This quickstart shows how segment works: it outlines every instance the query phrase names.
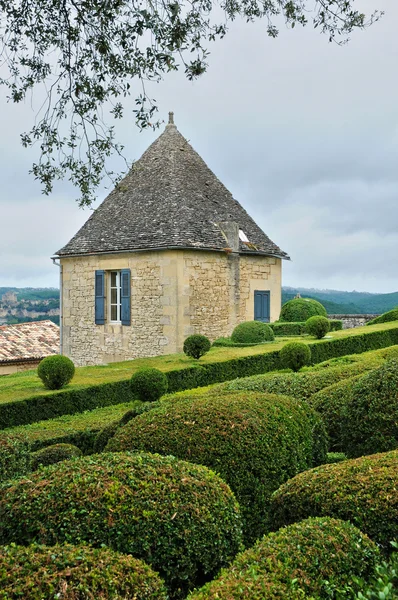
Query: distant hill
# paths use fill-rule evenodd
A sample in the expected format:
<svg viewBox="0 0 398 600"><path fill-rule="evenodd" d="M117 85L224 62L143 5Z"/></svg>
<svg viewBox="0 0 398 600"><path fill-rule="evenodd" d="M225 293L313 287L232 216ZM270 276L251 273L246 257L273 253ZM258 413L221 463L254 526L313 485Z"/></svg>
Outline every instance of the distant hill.
<svg viewBox="0 0 398 600"><path fill-rule="evenodd" d="M322 290L311 288L301 288L283 287L282 292L282 302L283 304L298 293L303 297L308 297L313 298L321 302L325 307L329 314L381 314L390 310L398 305L398 292L384 294L380 294L352 291Z"/></svg>
<svg viewBox="0 0 398 600"><path fill-rule="evenodd" d="M44 320L48 319L59 325L59 290L55 288L26 288L0 287L0 325L14 324L18 323Z"/></svg>

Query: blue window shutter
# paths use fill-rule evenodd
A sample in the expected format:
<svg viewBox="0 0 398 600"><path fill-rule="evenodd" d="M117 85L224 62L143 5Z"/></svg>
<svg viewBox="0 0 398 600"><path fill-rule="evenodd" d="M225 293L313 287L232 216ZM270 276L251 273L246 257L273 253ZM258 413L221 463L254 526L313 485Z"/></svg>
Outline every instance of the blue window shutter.
<svg viewBox="0 0 398 600"><path fill-rule="evenodd" d="M130 269L121 270L121 319L122 325L131 325L131 278Z"/></svg>
<svg viewBox="0 0 398 600"><path fill-rule="evenodd" d="M105 323L105 270L96 270L95 273L95 324L102 325Z"/></svg>
<svg viewBox="0 0 398 600"><path fill-rule="evenodd" d="M254 291L254 320L265 322L270 322L270 291Z"/></svg>

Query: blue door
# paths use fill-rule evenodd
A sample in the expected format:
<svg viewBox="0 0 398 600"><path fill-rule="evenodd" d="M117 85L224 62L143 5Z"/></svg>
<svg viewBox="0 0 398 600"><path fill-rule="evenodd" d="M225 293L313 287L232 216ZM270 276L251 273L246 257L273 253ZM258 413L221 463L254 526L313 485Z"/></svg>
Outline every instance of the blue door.
<svg viewBox="0 0 398 600"><path fill-rule="evenodd" d="M265 322L270 322L270 291L254 291L254 320Z"/></svg>

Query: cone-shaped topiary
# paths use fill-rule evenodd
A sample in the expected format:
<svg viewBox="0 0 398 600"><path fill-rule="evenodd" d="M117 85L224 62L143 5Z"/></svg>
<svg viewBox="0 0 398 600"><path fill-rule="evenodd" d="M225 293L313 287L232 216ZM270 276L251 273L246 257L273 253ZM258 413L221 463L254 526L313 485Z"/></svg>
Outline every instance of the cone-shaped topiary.
<svg viewBox="0 0 398 600"><path fill-rule="evenodd" d="M282 307L279 319L280 321L295 322L306 321L311 317L316 315L327 316L327 311L321 303L313 299L307 298L295 298L285 303Z"/></svg>
<svg viewBox="0 0 398 600"><path fill-rule="evenodd" d="M260 321L249 321L241 323L235 327L231 336L231 340L236 343L249 344L258 344L269 341L273 341L275 336L273 330L269 325Z"/></svg>
<svg viewBox="0 0 398 600"><path fill-rule="evenodd" d="M209 351L211 347L211 342L206 336L198 334L189 336L185 340L183 346L183 350L186 355L196 359L198 359Z"/></svg>
<svg viewBox="0 0 398 600"><path fill-rule="evenodd" d="M318 339L322 339L330 330L330 321L325 317L318 315L311 317L306 321L305 326L306 332L310 335L314 336Z"/></svg>
<svg viewBox="0 0 398 600"><path fill-rule="evenodd" d="M75 368L73 362L68 357L61 355L55 355L44 358L39 364L37 372L45 387L52 390L56 389L60 389L69 383L72 379L75 372Z"/></svg>
<svg viewBox="0 0 398 600"><path fill-rule="evenodd" d="M46 466L68 459L80 456L82 455L82 451L76 446L72 444L60 443L61 444L56 444L45 447L35 452L33 452L31 456L32 460L31 464L32 470L36 470L40 466Z"/></svg>
<svg viewBox="0 0 398 600"><path fill-rule="evenodd" d="M308 345L300 342L290 342L284 345L279 353L280 360L283 367L292 369L294 372L298 372L302 367L310 364L311 360L311 351Z"/></svg>
<svg viewBox="0 0 398 600"><path fill-rule="evenodd" d="M157 400L168 391L168 380L166 374L155 368L147 368L142 368L132 375L130 382L133 395L143 401L153 402Z"/></svg>
<svg viewBox="0 0 398 600"><path fill-rule="evenodd" d="M201 589L188 596L188 600L217 600L221 599L238 600L245 598L249 600L274 600L278 598L293 600L309 598L325 599L340 597L354 597L351 593L359 591L361 584L356 578L368 579L374 572L376 563L381 557L376 545L358 529L349 523L340 520L327 518L311 518L279 530L275 533L265 536L251 548L238 556L230 567L222 571L220 576Z"/></svg>
<svg viewBox="0 0 398 600"><path fill-rule="evenodd" d="M390 541L398 538L398 450L344 461L336 464L323 465L298 475L282 485L273 495L271 502L272 528L276 530L285 525L300 521L310 516L329 516L349 521L354 524L374 541L391 551Z"/></svg>
<svg viewBox="0 0 398 600"><path fill-rule="evenodd" d="M77 546L67 545L49 547L35 544L27 547L13 545L0 548L0 600L51 600L58 598L65 600L113 600L131 598L137 600L167 600L166 588L158 575L146 564L129 555L124 555L104 548L96 549L81 545Z"/></svg>
<svg viewBox="0 0 398 600"><path fill-rule="evenodd" d="M398 360L391 360L361 377L353 386L351 401L348 403L344 422L343 439L343 450L349 457L354 457L391 450L398 448Z"/></svg>
<svg viewBox="0 0 398 600"><path fill-rule="evenodd" d="M105 545L115 550L132 555L145 561L158 571L166 583L172 598L185 597L188 590L214 577L220 568L229 564L241 547L241 522L238 505L228 485L218 476L205 467L168 457L139 453L108 453L79 458L43 468L3 489L0 498L0 544L16 543L24 545L35 542L51 545L67 542L76 544L87 543L94 547Z"/></svg>
<svg viewBox="0 0 398 600"><path fill-rule="evenodd" d="M326 455L326 436L324 429L315 427L314 411L307 406L287 397L246 392L224 393L218 395L198 396L183 400L172 400L160 408L141 415L118 430L106 448L113 451L143 450L176 456L215 469L231 487L240 503L245 525L245 539L251 541L263 534L267 529L268 503L271 494L284 481L295 474L312 466L315 454L318 460L323 461Z"/></svg>

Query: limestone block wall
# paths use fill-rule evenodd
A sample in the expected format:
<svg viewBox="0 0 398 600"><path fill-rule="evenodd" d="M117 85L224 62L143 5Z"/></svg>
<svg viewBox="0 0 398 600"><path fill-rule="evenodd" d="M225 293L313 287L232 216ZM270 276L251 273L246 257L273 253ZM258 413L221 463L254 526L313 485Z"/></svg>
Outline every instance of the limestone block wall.
<svg viewBox="0 0 398 600"><path fill-rule="evenodd" d="M16 361L13 363L6 363L0 364L0 376L5 375L16 373L28 370L32 370L37 368L41 360L42 359L36 359L38 360Z"/></svg>
<svg viewBox="0 0 398 600"><path fill-rule="evenodd" d="M339 315L335 314L333 315L328 315L328 318L333 319L341 320L343 325L343 329L354 328L364 326L368 322L373 319L380 315L376 314L349 314Z"/></svg>
<svg viewBox="0 0 398 600"><path fill-rule="evenodd" d="M278 319L281 303L281 260L275 258L219 252L188 250L166 250L158 252L145 252L65 258L61 259L63 275L63 352L78 365L93 365L176 352L182 350L184 338L193 333L201 333L213 340L218 337L230 335L237 322L254 319L254 290L271 291L271 321ZM131 326L109 323L95 325L94 279L96 269L111 270L131 269Z"/></svg>

